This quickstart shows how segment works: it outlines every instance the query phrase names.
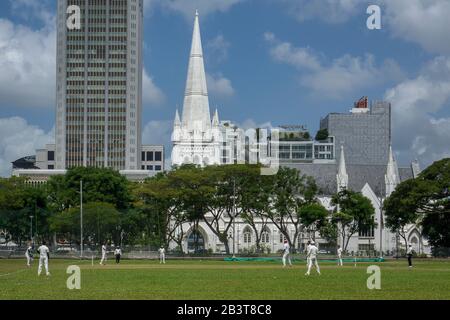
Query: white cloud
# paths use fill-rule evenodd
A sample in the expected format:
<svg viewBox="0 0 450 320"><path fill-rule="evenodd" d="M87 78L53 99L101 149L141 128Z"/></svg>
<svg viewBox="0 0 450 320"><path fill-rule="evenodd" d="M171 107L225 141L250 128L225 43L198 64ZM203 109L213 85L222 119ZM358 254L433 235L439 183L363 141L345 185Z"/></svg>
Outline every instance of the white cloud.
<svg viewBox="0 0 450 320"><path fill-rule="evenodd" d="M326 63L323 55L314 52L311 48L305 47L296 47L288 42L281 42L271 33L265 33L265 39L270 45L270 53L273 59L278 62L287 64L292 66L299 70L300 84L309 89L317 97L339 99L357 92L363 89L384 83L394 80L399 80L403 78L403 74L397 63L390 59L386 59L382 64L377 63L373 55L367 54L363 57L355 57L348 54L335 59L330 63Z"/></svg>
<svg viewBox="0 0 450 320"><path fill-rule="evenodd" d="M290 14L294 16L298 21L302 22L317 18L329 23L339 23L346 22L349 18L357 13L364 1L358 0L313 0L315 1L307 0L275 0L286 5Z"/></svg>
<svg viewBox="0 0 450 320"><path fill-rule="evenodd" d="M214 38L208 41L207 40L206 47L207 57L209 61L213 61L217 63L220 63L224 61L228 58L228 52L230 45L230 44L221 33Z"/></svg>
<svg viewBox="0 0 450 320"><path fill-rule="evenodd" d="M450 57L437 57L427 64L416 78L407 80L388 90L384 98L392 103L393 113L393 135L395 148L399 151L400 158L407 162L417 157L423 164L427 165L436 160L450 156L450 117L443 115L450 107Z"/></svg>
<svg viewBox="0 0 450 320"><path fill-rule="evenodd" d="M434 53L450 55L450 37L449 33L450 27L450 1L446 0L396 0L386 2L386 20L389 30L393 36L418 44L428 51Z"/></svg>
<svg viewBox="0 0 450 320"><path fill-rule="evenodd" d="M46 132L37 126L31 125L24 119L19 117L14 117L12 118L0 118L0 176L6 177L10 176L12 167L11 162L23 157L37 154L36 153L36 149L41 148L47 144L54 143L54 129L50 132Z"/></svg>
<svg viewBox="0 0 450 320"><path fill-rule="evenodd" d="M161 89L155 85L152 77L148 75L147 71L144 68L143 75L143 84L142 82L143 88L143 105L146 106L157 106L162 104L165 100L165 96Z"/></svg>
<svg viewBox="0 0 450 320"><path fill-rule="evenodd" d="M33 30L28 27L14 24L10 21L5 19L0 19L0 97L1 95L0 107L42 107L54 108L56 61L55 62L56 51L56 33L54 28L45 27L39 30Z"/></svg>
<svg viewBox="0 0 450 320"><path fill-rule="evenodd" d="M214 75L206 74L209 93L217 98L226 98L230 97L234 95L235 91L230 80L226 78L221 74L220 73Z"/></svg>
<svg viewBox="0 0 450 320"><path fill-rule="evenodd" d="M200 15L205 16L217 12L224 12L228 11L231 7L246 0L145 0L144 6L146 7L146 13L151 12L154 7L158 5L165 9L171 10L183 14L187 19L191 19L194 17L195 11L198 8Z"/></svg>

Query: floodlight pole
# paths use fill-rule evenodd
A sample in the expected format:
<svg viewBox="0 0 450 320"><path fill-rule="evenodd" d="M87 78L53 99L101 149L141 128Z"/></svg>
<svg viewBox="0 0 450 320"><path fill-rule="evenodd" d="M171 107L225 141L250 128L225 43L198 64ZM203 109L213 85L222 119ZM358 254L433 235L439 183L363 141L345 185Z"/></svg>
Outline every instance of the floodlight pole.
<svg viewBox="0 0 450 320"><path fill-rule="evenodd" d="M80 257L82 260L83 256L83 182L81 179L80 184L80 228L81 232L80 237L81 235L80 250Z"/></svg>
<svg viewBox="0 0 450 320"><path fill-rule="evenodd" d="M236 192L235 177L233 180L233 258L235 258L235 235L236 237L235 230L235 224L236 214L236 210L235 206L236 206L235 200L236 196Z"/></svg>
<svg viewBox="0 0 450 320"><path fill-rule="evenodd" d="M31 214L30 216L31 221L30 226L30 241L33 242L33 234L32 230L33 224L33 217Z"/></svg>

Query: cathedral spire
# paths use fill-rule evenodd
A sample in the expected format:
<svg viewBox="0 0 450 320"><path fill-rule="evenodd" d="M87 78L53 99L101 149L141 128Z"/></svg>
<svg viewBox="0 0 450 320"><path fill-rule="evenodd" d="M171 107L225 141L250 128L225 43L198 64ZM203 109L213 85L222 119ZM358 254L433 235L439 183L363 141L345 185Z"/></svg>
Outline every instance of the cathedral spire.
<svg viewBox="0 0 450 320"><path fill-rule="evenodd" d="M385 176L386 190L386 196L388 196L395 190L396 186L400 183L398 167L392 151L392 146L390 146L389 153L387 168Z"/></svg>
<svg viewBox="0 0 450 320"><path fill-rule="evenodd" d="M337 177L338 192L348 188L348 183L349 179L346 168L346 164L344 150L344 146L341 145L341 150L339 166Z"/></svg>
<svg viewBox="0 0 450 320"><path fill-rule="evenodd" d="M214 127L218 127L219 125L219 118L218 111L216 108L215 113L213 118L212 125Z"/></svg>
<svg viewBox="0 0 450 320"><path fill-rule="evenodd" d="M210 115L208 93L204 63L201 37L198 11L196 11L189 64L185 95L183 109L182 122L183 128L190 132L194 131L207 132L211 127L211 119Z"/></svg>
<svg viewBox="0 0 450 320"><path fill-rule="evenodd" d="M181 126L181 122L178 110L177 108L176 112L174 124L175 127Z"/></svg>

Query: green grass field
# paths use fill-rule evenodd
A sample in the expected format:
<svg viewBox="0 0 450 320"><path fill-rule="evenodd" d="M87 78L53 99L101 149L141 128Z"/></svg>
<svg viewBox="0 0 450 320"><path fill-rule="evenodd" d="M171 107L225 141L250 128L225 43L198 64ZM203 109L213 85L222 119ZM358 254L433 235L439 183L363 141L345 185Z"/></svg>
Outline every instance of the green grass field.
<svg viewBox="0 0 450 320"><path fill-rule="evenodd" d="M305 263L297 261L294 267L283 269L277 262L233 262L211 261L168 261L165 266L161 266L155 261L124 261L118 266L110 260L106 266L98 266L98 259L92 267L91 261L63 260L50 260L51 277L37 276L37 260L30 269L26 268L24 260L0 260L0 299L29 299L33 300L48 299L98 299L102 300L117 299L180 300L253 300L260 299L267 300L344 299L450 299L450 261L415 261L415 267L410 271L406 266L406 260L376 263L381 269L381 290L368 290L366 284L369 275L365 270L371 263L359 263L356 268L350 263L339 268L333 263L321 263L322 276L318 276L314 269L310 277L305 276ZM81 269L81 290L67 290L66 283L68 276L65 269L70 265L78 265Z"/></svg>

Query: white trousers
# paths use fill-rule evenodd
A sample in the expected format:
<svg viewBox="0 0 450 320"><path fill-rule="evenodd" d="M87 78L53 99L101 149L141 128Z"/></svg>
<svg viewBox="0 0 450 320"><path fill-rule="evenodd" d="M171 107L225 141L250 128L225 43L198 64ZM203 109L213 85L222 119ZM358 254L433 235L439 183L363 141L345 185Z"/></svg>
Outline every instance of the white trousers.
<svg viewBox="0 0 450 320"><path fill-rule="evenodd" d="M102 258L100 264L103 264L106 260L107 262L107 256L105 252L103 255L102 253Z"/></svg>
<svg viewBox="0 0 450 320"><path fill-rule="evenodd" d="M307 274L309 275L312 267L314 263L316 269L319 274L320 274L320 270L317 259L316 257L312 257L314 258L309 258L309 262Z"/></svg>
<svg viewBox="0 0 450 320"><path fill-rule="evenodd" d="M33 258L28 255L26 255L27 261L27 266L30 266L32 261L33 261Z"/></svg>
<svg viewBox="0 0 450 320"><path fill-rule="evenodd" d="M165 264L166 263L165 260L165 254L160 254L160 264Z"/></svg>
<svg viewBox="0 0 450 320"><path fill-rule="evenodd" d="M40 257L39 261L38 274L39 275L40 275L42 271L42 267L44 266L46 271L46 275L49 275L48 261L48 257Z"/></svg>
<svg viewBox="0 0 450 320"><path fill-rule="evenodd" d="M338 257L338 265L343 266L343 262L342 257L340 254Z"/></svg>
<svg viewBox="0 0 450 320"><path fill-rule="evenodd" d="M290 253L284 253L282 260L283 262L283 266L286 266L286 260L288 261L289 265L292 265L291 260L291 258Z"/></svg>

